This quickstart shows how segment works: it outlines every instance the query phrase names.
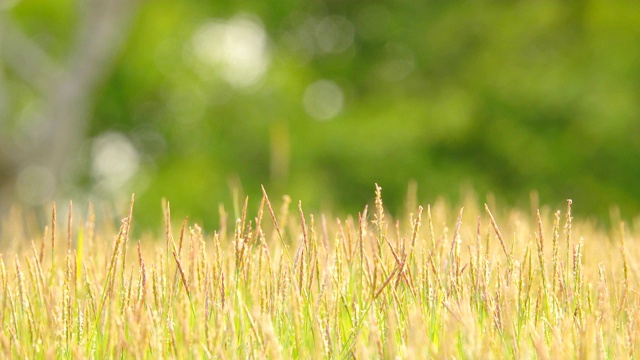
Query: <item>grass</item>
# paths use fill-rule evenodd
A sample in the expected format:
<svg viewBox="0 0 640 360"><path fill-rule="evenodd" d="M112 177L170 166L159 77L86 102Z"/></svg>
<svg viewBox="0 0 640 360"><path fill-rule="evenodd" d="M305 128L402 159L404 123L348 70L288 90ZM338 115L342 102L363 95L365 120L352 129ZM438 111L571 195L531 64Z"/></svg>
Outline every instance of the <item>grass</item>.
<svg viewBox="0 0 640 360"><path fill-rule="evenodd" d="M265 191L256 215L247 214L248 201L232 226L209 235L185 219L178 231L173 231L169 203L164 204L165 239L143 244L129 236L134 217L134 200L118 231L99 230L91 208L86 221L75 222L69 214L63 236L53 207L51 225L27 247L17 245L0 256L0 353L2 358L337 358L636 358L639 341L640 309L637 232L630 232L625 224L610 232L599 231L591 223L572 219L570 200L563 212L544 209L533 214L495 209L470 202L454 211L444 203L418 208L396 219L385 211L380 187L376 186L374 207L342 220L304 213L301 203L291 212L289 197L274 205Z"/></svg>

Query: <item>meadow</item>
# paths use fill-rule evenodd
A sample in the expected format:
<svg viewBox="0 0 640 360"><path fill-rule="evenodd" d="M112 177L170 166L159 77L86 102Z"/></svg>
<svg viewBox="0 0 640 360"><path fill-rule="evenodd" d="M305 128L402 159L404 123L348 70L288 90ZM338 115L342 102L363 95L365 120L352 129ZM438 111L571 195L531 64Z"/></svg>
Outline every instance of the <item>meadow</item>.
<svg viewBox="0 0 640 360"><path fill-rule="evenodd" d="M20 241L6 227L4 237L15 237L0 257L0 357L7 359L126 358L320 358L343 359L398 358L542 359L555 358L636 358L640 340L639 225L620 223L602 230L591 221L572 218L572 201L559 211L545 207L529 211L501 208L471 200L453 206L444 201L416 207L396 216L385 209L381 188L376 185L370 206L351 216L336 219L327 214L313 214L289 198L270 199L265 189L256 214L249 214L249 198L233 216L220 207L220 229L210 234L187 219L171 219L170 203L164 203L164 238L139 240L129 235L137 217L134 198L118 229L98 222L91 207L83 220L51 210L51 223L27 241Z"/></svg>

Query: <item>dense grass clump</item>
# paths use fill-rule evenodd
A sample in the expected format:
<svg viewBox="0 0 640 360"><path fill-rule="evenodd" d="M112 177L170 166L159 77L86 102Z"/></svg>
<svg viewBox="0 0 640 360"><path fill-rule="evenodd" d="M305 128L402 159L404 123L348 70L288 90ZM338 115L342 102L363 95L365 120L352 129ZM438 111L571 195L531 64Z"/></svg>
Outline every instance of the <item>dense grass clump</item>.
<svg viewBox="0 0 640 360"><path fill-rule="evenodd" d="M397 219L385 212L380 188L376 186L375 206L345 220L304 213L300 202L294 212L287 197L275 208L265 192L256 215L247 214L247 205L233 224L209 235L185 219L179 231L172 230L169 204L165 204L165 239L143 244L129 237L133 217L133 202L117 233L104 233L95 224L93 212L73 232L71 215L67 219L66 238L58 227L54 206L51 225L27 249L0 257L0 358L35 358L393 358L636 358L639 344L640 308L637 233L628 233L624 224L610 234L597 230L590 223L572 220L570 200L564 212L537 211L533 214L502 211L471 203L453 212L444 202L418 209Z"/></svg>

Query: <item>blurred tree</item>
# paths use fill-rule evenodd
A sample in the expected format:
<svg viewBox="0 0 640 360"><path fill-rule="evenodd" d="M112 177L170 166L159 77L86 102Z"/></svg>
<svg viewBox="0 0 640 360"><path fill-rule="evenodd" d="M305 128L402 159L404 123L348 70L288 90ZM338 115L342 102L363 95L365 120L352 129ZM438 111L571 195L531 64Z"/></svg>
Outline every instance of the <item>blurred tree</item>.
<svg viewBox="0 0 640 360"><path fill-rule="evenodd" d="M15 200L16 183L23 188L23 199L35 203L48 200L58 191L65 188L66 183L74 181L76 172L74 168L78 148L82 145L93 116L93 106L95 99L106 78L110 75L116 59L129 32L130 26L139 6L139 1L123 0L105 1L93 0L78 2L76 14L63 14L72 7L53 1L26 5L25 10L14 13L5 8L0 14L1 39L0 66L0 160L0 212ZM57 14L64 18L63 23L45 21L51 14ZM51 42L62 44L65 51L58 49L46 49ZM39 11L45 19L37 19ZM54 28L55 24L64 28ZM68 29L70 23L76 23Z"/></svg>

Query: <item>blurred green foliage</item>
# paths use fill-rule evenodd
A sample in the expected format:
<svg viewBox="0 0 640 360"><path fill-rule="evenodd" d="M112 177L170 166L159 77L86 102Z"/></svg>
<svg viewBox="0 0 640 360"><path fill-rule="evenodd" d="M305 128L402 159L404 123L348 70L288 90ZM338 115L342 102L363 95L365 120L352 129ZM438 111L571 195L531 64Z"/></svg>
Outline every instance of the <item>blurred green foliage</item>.
<svg viewBox="0 0 640 360"><path fill-rule="evenodd" d="M208 224L217 222L218 202L232 203L232 187L238 185L257 202L262 183L275 198L286 193L314 208L341 205L345 211L357 211L373 197L373 183L382 185L386 203L393 209L401 208L409 181L416 180L420 200L431 201L439 194L456 199L462 186L472 186L478 193L493 192L501 199L526 206L530 189L537 189L543 203L559 204L572 197L577 211L605 216L615 203L627 214L637 214L640 202L640 3L607 1L498 1L482 2L395 0L372 2L342 1L190 1L156 0L143 3L117 64L99 92L88 132L89 141L106 132L117 132L129 139L141 157L136 175L115 193L137 192L139 208L136 218L146 224L161 221L160 198L167 197L180 211ZM53 50L64 47L67 22L73 19L73 1L22 1L9 11L31 35ZM230 38L231 45L246 41L254 48L229 50L247 53L230 58L238 67L224 59L224 32L234 26L250 35ZM86 190L95 192L90 155L82 165L87 169L79 181ZM309 86L325 79L314 94ZM261 63L243 65L246 56Z"/></svg>

